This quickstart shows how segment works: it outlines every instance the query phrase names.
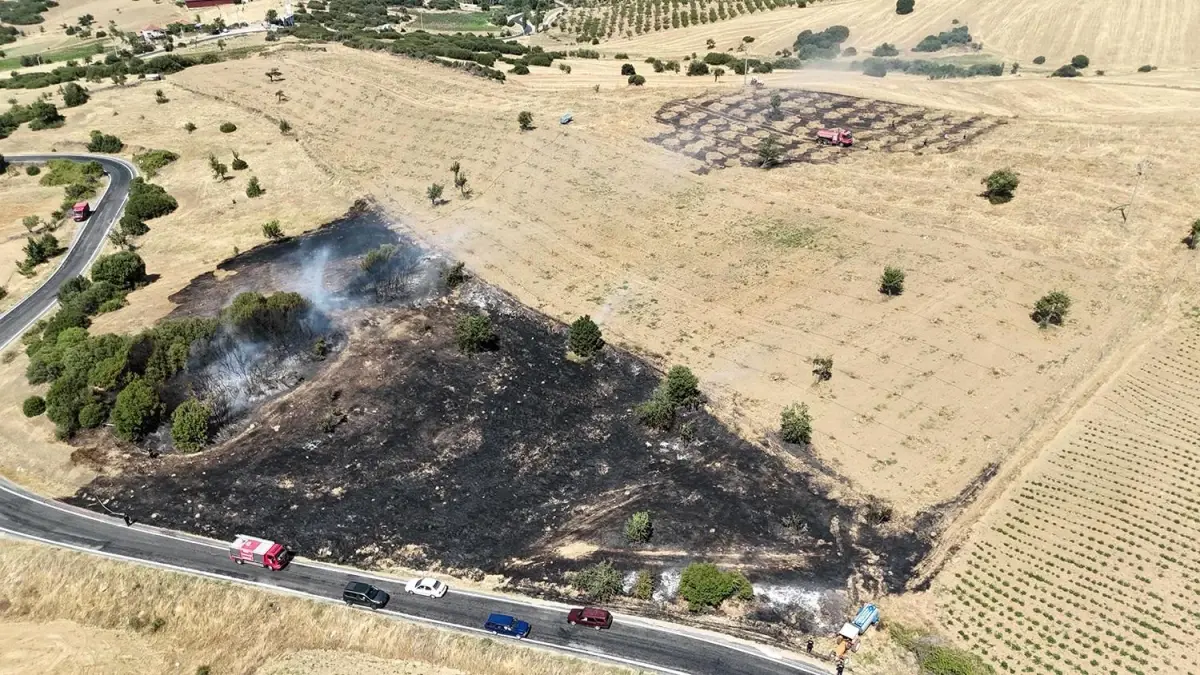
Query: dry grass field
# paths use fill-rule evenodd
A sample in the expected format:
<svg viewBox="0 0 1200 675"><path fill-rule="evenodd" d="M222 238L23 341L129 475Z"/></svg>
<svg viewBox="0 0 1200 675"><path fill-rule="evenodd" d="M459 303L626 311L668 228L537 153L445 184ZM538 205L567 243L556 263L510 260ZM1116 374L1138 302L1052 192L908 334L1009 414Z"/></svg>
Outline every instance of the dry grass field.
<svg viewBox="0 0 1200 675"><path fill-rule="evenodd" d="M1200 579L1194 570L1200 519L1195 489L1200 463L1194 439L1200 425L1200 330L1194 308L1190 319L1136 353L1118 377L1099 393L983 518L960 553L935 584L945 631L1004 671L1093 673L1198 672L1200 662L1194 639L1200 624Z"/></svg>
<svg viewBox="0 0 1200 675"><path fill-rule="evenodd" d="M366 614L349 608L133 565L4 538L0 558L0 672L13 675L64 675L76 673L194 675L200 666L209 666L213 674L302 675L344 675L369 672L384 675L565 675L583 672L616 675L633 671Z"/></svg>
<svg viewBox="0 0 1200 675"><path fill-rule="evenodd" d="M22 249L26 244L29 231L21 224L24 217L36 214L45 221L64 199L62 186L51 187L39 185L40 176L27 176L23 167L11 167L8 173L0 177L0 193L5 197L0 203L0 286L7 292L0 302L0 310L6 309L16 303L39 284L59 263L58 257L38 267L36 276L26 277L17 271L16 265L26 257ZM64 247L71 242L76 230L75 222L68 218L52 232Z"/></svg>
<svg viewBox="0 0 1200 675"><path fill-rule="evenodd" d="M975 40L983 43L984 52L1027 65L1036 56L1046 56L1049 64L1061 65L1080 52L1091 57L1093 68L1130 71L1145 63L1165 68L1194 68L1200 61L1200 45L1192 38L1200 29L1200 6L1189 0L1144 0L1134 3L1123 0L1098 0L1091 2L1064 2L1060 0L1014 0L1010 2L981 2L977 0L922 0L911 15L897 16L894 0L824 0L802 9L793 6L747 14L711 24L669 29L626 37L623 31L598 46L608 52L627 52L632 56L676 57L695 52L706 53L706 39L715 40L719 52L738 45L744 36L753 36L752 55L768 56L782 49L791 49L797 34L806 29L816 32L832 25L846 25L851 33L843 47L856 47L860 55L887 41L907 52L927 35L949 30L953 19L969 26ZM555 32L543 39L569 40L572 34ZM574 10L582 14L606 14L603 8ZM661 3L647 3L658 9Z"/></svg>

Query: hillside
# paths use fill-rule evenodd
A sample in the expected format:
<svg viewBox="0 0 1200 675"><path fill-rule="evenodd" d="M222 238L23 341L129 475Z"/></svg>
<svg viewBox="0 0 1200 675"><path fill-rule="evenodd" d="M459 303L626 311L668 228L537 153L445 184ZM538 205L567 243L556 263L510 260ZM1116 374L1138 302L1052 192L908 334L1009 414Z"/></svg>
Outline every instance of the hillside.
<svg viewBox="0 0 1200 675"><path fill-rule="evenodd" d="M1094 69L1131 69L1147 63L1164 68L1194 67L1200 60L1200 43L1188 37L1200 33L1200 4L1186 0L1144 0L1140 2L1101 0L1086 3L1057 0L1013 0L1009 2L980 2L976 0L918 0L915 12L906 16L896 15L894 0L850 0L820 3L803 9L793 7L742 15L721 22L688 26L600 43L604 49L664 57L704 52L706 40L713 39L721 52L740 43L743 36L755 36L752 54L769 55L791 46L797 34L806 29L817 31L831 25L845 25L852 31L846 45L864 53L883 42L893 43L906 52L927 35L951 29L953 19L970 27L973 38L983 44L985 52L1027 64L1038 56L1047 56L1047 65L1064 63L1077 53L1090 56Z"/></svg>

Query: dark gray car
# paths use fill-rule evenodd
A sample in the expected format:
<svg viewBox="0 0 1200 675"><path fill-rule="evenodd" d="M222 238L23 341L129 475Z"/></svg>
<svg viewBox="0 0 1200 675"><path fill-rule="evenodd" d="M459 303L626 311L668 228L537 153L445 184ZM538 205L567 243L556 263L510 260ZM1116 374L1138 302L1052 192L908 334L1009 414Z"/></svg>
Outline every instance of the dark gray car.
<svg viewBox="0 0 1200 675"><path fill-rule="evenodd" d="M343 600L349 605L359 605L375 609L380 609L388 603L390 596L387 592L363 582L352 581L347 584L343 592Z"/></svg>

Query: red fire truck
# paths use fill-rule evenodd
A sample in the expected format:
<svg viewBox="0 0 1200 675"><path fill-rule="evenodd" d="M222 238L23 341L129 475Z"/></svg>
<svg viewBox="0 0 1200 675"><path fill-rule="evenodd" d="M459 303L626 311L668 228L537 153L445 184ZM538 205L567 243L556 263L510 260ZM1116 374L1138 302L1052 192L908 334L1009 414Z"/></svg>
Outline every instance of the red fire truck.
<svg viewBox="0 0 1200 675"><path fill-rule="evenodd" d="M283 569L294 556L294 553L281 544L271 541L242 535L238 535L230 545L229 558L238 564L249 562L277 571Z"/></svg>
<svg viewBox="0 0 1200 675"><path fill-rule="evenodd" d="M84 220L89 216L91 212L89 203L85 201L82 201L75 204L72 210L73 220L78 222Z"/></svg>

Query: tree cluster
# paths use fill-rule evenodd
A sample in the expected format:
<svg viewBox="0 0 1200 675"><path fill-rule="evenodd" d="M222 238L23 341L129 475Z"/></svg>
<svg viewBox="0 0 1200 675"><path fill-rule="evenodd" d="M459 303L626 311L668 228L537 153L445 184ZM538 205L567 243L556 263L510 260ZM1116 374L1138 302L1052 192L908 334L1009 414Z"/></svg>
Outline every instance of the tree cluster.
<svg viewBox="0 0 1200 675"><path fill-rule="evenodd" d="M816 33L810 30L805 30L798 35L793 46L796 57L802 60L825 59L837 58L841 52L841 44L851 35L847 26L835 25Z"/></svg>
<svg viewBox="0 0 1200 675"><path fill-rule="evenodd" d="M634 412L639 421L649 427L661 430L669 430L673 425L680 408L698 405L702 400L702 395L698 387L698 379L686 366L675 366L668 373L666 377L654 391L649 401L637 406Z"/></svg>
<svg viewBox="0 0 1200 675"><path fill-rule="evenodd" d="M684 569L681 575L678 594L688 603L690 611L696 612L718 607L726 600L730 598L749 600L754 596L753 588L747 579L739 572L723 570L711 563L693 563Z"/></svg>

